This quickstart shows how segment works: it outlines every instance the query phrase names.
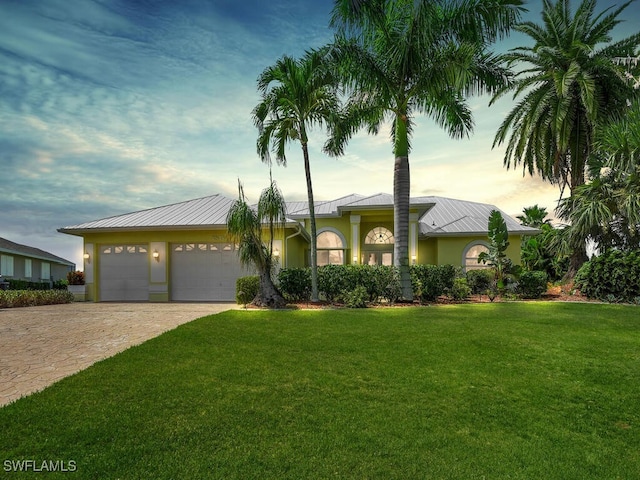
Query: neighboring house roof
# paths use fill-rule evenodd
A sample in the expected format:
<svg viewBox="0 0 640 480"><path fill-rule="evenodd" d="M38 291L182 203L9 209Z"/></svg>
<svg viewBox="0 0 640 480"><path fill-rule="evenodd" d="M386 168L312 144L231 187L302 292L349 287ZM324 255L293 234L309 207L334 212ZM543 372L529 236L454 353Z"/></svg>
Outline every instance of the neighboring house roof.
<svg viewBox="0 0 640 480"><path fill-rule="evenodd" d="M488 219L492 210L499 210L505 221L509 233L534 235L541 232L536 229L520 225L517 221L493 205L441 197L428 196L430 197L419 197L423 203L433 202L434 206L420 219L420 234L425 237L440 236L453 236L467 234L483 234L488 233Z"/></svg>
<svg viewBox="0 0 640 480"><path fill-rule="evenodd" d="M226 227L226 216L234 201L220 194L107 218L62 228L57 230L64 233L77 234L89 232L117 230L146 230ZM432 196L410 198L410 206L420 214L420 233L423 237L477 234L486 234L488 230L488 220L491 210L498 209L492 205ZM367 196L353 194L328 201L315 202L315 213L317 217L339 217L345 212L372 209L393 209L393 196L384 193ZM308 202L287 202L288 226L298 226L298 221L310 217ZM539 230L522 226L515 220L501 211L510 233L535 235Z"/></svg>
<svg viewBox="0 0 640 480"><path fill-rule="evenodd" d="M52 254L37 248L16 243L0 237L0 252L5 253L43 260L68 266L75 267L74 263L65 259Z"/></svg>

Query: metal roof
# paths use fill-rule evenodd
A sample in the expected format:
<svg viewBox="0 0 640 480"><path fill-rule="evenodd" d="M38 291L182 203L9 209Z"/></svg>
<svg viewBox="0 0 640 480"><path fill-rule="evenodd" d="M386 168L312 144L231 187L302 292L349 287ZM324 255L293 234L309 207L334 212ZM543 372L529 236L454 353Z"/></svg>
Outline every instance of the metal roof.
<svg viewBox="0 0 640 480"><path fill-rule="evenodd" d="M226 220L227 212L235 200L217 194L210 196L186 201L106 218L98 220L65 227L57 230L64 233L71 233L75 231L93 231L105 229L140 229L158 227L210 227L215 226L226 227Z"/></svg>
<svg viewBox="0 0 640 480"><path fill-rule="evenodd" d="M488 220L492 210L498 210L503 215L509 233L535 235L539 230L521 225L514 219L493 205L441 197L419 197L424 203L431 202L435 205L420 218L420 235L425 236L451 236L475 233L484 234L488 233Z"/></svg>
<svg viewBox="0 0 640 480"><path fill-rule="evenodd" d="M0 252L43 260L68 266L71 266L75 268L75 263L40 249L16 243L0 237Z"/></svg>
<svg viewBox="0 0 640 480"><path fill-rule="evenodd" d="M229 208L236 201L219 194L178 203L106 218L99 220L61 228L60 232L74 234L85 232L121 229L153 229L207 227L226 228L226 218ZM434 196L410 198L410 204L425 212L420 219L420 236L450 236L470 234L485 234L488 230L488 219L491 211L498 208L492 205ZM317 217L338 217L345 211L393 207L393 195L381 193L365 197L356 193L333 200L316 202L315 211ZM308 202L287 202L287 209L290 222L309 217ZM501 211L510 233L535 235L539 230L522 226L513 218Z"/></svg>

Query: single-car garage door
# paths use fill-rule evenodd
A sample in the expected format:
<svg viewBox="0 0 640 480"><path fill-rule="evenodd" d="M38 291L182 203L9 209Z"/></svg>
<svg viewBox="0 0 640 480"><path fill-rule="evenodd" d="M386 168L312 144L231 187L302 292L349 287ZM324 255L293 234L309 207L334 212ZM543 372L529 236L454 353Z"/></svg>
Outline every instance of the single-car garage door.
<svg viewBox="0 0 640 480"><path fill-rule="evenodd" d="M222 243L185 243L185 244L171 244L171 299L175 301L231 301L235 299L235 285L238 278L248 273L241 267L234 244Z"/></svg>
<svg viewBox="0 0 640 480"><path fill-rule="evenodd" d="M149 254L147 245L108 245L100 247L100 301L149 301Z"/></svg>

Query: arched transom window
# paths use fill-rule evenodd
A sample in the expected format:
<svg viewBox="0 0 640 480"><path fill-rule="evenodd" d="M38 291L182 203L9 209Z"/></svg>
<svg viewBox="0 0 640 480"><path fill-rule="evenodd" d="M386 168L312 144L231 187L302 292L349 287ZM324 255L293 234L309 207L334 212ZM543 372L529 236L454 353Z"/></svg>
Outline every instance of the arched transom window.
<svg viewBox="0 0 640 480"><path fill-rule="evenodd" d="M330 265L343 265L345 256L344 253L345 247L343 238L340 235L333 231L328 230L322 232L317 235L317 266Z"/></svg>
<svg viewBox="0 0 640 480"><path fill-rule="evenodd" d="M467 246L464 253L463 264L465 271L476 269L481 269L490 267L486 264L480 263L478 261L479 254L483 252L488 252L488 248L486 244L477 242L471 244Z"/></svg>
<svg viewBox="0 0 640 480"><path fill-rule="evenodd" d="M367 233L365 240L365 244L374 245L385 245L394 244L394 237L391 231L384 227L375 227Z"/></svg>

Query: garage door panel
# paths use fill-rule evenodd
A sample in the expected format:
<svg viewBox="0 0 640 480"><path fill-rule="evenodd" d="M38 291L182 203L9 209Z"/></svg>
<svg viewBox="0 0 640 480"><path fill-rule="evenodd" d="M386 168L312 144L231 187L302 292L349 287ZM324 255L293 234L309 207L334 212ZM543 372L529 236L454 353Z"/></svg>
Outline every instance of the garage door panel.
<svg viewBox="0 0 640 480"><path fill-rule="evenodd" d="M108 245L100 248L100 301L147 301L149 297L149 280L148 247L144 245Z"/></svg>
<svg viewBox="0 0 640 480"><path fill-rule="evenodd" d="M237 278L247 275L247 271L242 268L237 257L234 245L230 244L173 244L171 250L171 296L173 300L182 301L230 301L235 299L235 285Z"/></svg>

